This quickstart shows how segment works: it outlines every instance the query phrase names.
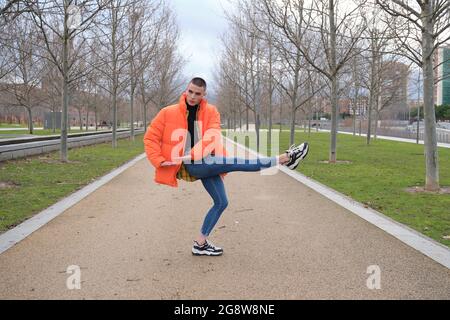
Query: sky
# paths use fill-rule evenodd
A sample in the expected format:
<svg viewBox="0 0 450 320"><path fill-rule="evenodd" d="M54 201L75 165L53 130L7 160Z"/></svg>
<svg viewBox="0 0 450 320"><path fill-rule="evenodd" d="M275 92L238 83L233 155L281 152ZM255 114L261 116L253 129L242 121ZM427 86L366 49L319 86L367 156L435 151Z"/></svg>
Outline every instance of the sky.
<svg viewBox="0 0 450 320"><path fill-rule="evenodd" d="M197 76L205 79L210 89L208 90L209 98L213 98L214 94L210 87L214 88L214 79L213 75L218 63L218 57L220 56L221 46L220 36L226 32L228 23L225 17L224 10L230 11L232 8L231 0L167 0L175 13L180 31L180 35L179 48L180 52L187 62L184 69L184 73L186 78L190 79ZM415 98L417 90L411 83L409 90L411 98ZM341 0L341 4L347 5L353 2L348 0Z"/></svg>
<svg viewBox="0 0 450 320"><path fill-rule="evenodd" d="M196 76L203 77L209 85L214 81L213 75L217 62L217 58L220 54L220 49L221 45L220 36L227 30L227 21L223 12L223 8L229 8L231 4L226 0L168 0L171 6L175 12L180 30L180 52L187 62L185 66L184 72L187 78L192 78Z"/></svg>

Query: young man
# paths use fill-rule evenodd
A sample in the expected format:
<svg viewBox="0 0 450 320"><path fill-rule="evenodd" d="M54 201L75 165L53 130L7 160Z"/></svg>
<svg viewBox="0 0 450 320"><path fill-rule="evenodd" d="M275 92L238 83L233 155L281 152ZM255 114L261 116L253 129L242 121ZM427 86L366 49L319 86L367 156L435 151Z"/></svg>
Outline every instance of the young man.
<svg viewBox="0 0 450 320"><path fill-rule="evenodd" d="M207 103L206 96L206 82L200 78L194 78L188 85L186 90L182 95L178 104L163 108L152 121L144 137L145 151L150 162L156 169L154 182L178 188L177 178L192 182L200 179L204 187L214 201L214 205L207 213L200 232L192 247L192 254L197 255L217 256L223 254L223 249L215 246L207 239L228 204L223 179L229 172L240 171L254 172L280 164L295 170L301 160L306 157L309 147L306 142L298 146L293 145L284 153L278 156L267 158L249 159L227 158L227 153L222 143L222 136L220 126L220 115L216 107Z"/></svg>

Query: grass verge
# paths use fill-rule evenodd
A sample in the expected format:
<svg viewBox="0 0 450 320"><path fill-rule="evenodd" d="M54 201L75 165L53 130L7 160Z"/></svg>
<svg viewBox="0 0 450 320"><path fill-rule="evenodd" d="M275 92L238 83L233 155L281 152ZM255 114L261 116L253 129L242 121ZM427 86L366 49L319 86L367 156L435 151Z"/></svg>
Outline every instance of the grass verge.
<svg viewBox="0 0 450 320"><path fill-rule="evenodd" d="M0 135L5 139L9 137L6 135L29 135L29 131L25 129L26 130L4 130L0 131ZM39 136L56 135L60 135L61 131L56 129L54 133L52 129L36 129L38 130L33 130L33 135ZM91 133L96 131L88 131L76 129L72 129L67 133L71 134L76 133Z"/></svg>

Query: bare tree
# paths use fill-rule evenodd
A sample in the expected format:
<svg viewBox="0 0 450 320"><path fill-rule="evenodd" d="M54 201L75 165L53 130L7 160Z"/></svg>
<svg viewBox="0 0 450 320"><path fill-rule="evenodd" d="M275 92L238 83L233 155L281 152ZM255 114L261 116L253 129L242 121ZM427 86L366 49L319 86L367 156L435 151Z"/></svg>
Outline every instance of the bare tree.
<svg viewBox="0 0 450 320"><path fill-rule="evenodd" d="M265 74L266 67L263 66L267 63L264 56L265 52L266 38L256 25L262 22L255 8L250 4L246 2L238 6L237 12L228 15L232 32L231 37L223 37L223 41L225 49L224 56L225 58L221 64L222 73L233 85L239 88L239 95L242 102L245 107L246 115L246 121L247 131L249 128L249 110L253 113L257 138L256 147L259 151L260 141L260 131L263 97L264 80L269 78ZM271 59L268 64L272 66L272 56ZM272 67L270 67L269 74L272 72Z"/></svg>
<svg viewBox="0 0 450 320"><path fill-rule="evenodd" d="M132 3L128 16L129 41L130 43L128 57L129 55L129 87L130 109L130 118L131 130L130 139L134 142L134 108L136 91L142 70L146 68L146 64L139 64L139 58L142 58L143 52L147 55L152 53L148 51L148 46L143 46L142 38L151 35L149 33L147 20L152 19L157 9L161 4L159 1L154 3L147 1L138 1ZM155 38L145 42L147 44L156 42L157 36Z"/></svg>
<svg viewBox="0 0 450 320"><path fill-rule="evenodd" d="M25 0L0 0L0 28L6 25L22 14L22 13L29 12L29 10L25 4Z"/></svg>
<svg viewBox="0 0 450 320"><path fill-rule="evenodd" d="M409 59L423 69L424 81L423 92L424 90L424 108L426 164L426 178L425 189L429 191L436 191L440 189L439 178L439 167L436 128L436 122L434 98L433 92L435 83L434 74L433 54L438 47L450 40L449 27L450 29L450 2L445 0L376 0L376 3L389 14L395 18L395 24L392 25L392 30L396 35L396 39L398 47L398 53Z"/></svg>
<svg viewBox="0 0 450 320"><path fill-rule="evenodd" d="M112 147L116 149L117 145L118 104L117 102L120 95L122 95L129 84L130 78L130 74L128 70L130 62L128 54L132 44L129 40L127 25L129 15L133 4L136 0L112 0L103 14L104 22L96 30L103 45L100 49L93 51L98 57L101 63L97 70L101 72L105 82L100 84L101 88L110 94L112 100L111 104L112 112Z"/></svg>
<svg viewBox="0 0 450 320"><path fill-rule="evenodd" d="M367 132L367 144L370 144L372 132L373 111L375 110L375 106L378 102L378 96L380 89L380 84L381 64L383 57L383 53L386 49L390 37L388 28L386 24L382 26L379 25L380 15L380 11L372 7L369 13L362 10L361 11L366 27L365 33L370 44L370 55L367 59L370 71L366 87L369 92L368 117ZM368 3L366 7L371 8Z"/></svg>
<svg viewBox="0 0 450 320"><path fill-rule="evenodd" d="M8 47L10 52L11 62L15 67L6 79L7 81L6 90L12 95L13 99L10 103L11 106L22 107L26 109L28 116L28 121L29 133L33 135L33 117L32 112L33 108L42 105L44 98L39 89L42 75L45 65L41 59L37 57L39 48L37 44L39 40L37 36L36 27L29 18L23 16L16 19L9 24L6 29L11 36L11 41Z"/></svg>
<svg viewBox="0 0 450 320"><path fill-rule="evenodd" d="M0 0L0 80L12 72L17 66L14 62L17 59L13 59L14 51L14 44L15 40L13 35L10 33L11 29L10 23L22 12L21 1L13 0L5 1L7 0ZM10 19L11 15L14 18Z"/></svg>
<svg viewBox="0 0 450 320"><path fill-rule="evenodd" d="M216 90L218 99L217 103L223 106L223 111L225 116L232 120L232 126L230 123L229 127L233 127L236 132L236 127L241 128L243 127L242 116L247 108L245 104L240 83L240 79L243 73L241 65L238 58L239 52L236 47L232 49L232 38L223 36L222 41L225 45L225 51L218 57L216 73L214 73L216 86Z"/></svg>
<svg viewBox="0 0 450 320"><path fill-rule="evenodd" d="M277 85L282 89L285 96L289 97L290 103L290 120L291 124L290 133L290 145L295 143L294 139L296 119L296 114L300 109L305 115L309 114L312 107L311 103L314 96L324 89L325 85L317 86L315 84L317 76L315 74L312 70L308 70L308 66L301 53L296 46L282 46L276 45L278 51L283 58L281 62L283 66L280 73L281 77L278 81Z"/></svg>
<svg viewBox="0 0 450 320"><path fill-rule="evenodd" d="M5 14L11 13L15 13L18 11L17 8L20 4L23 1L21 0L1 0L0 3L0 16L7 15Z"/></svg>
<svg viewBox="0 0 450 320"><path fill-rule="evenodd" d="M75 72L75 65L81 61L87 54L81 50L88 48L83 44L88 41L87 29L89 30L100 12L108 5L110 0L87 0L80 2L73 0L44 0L40 1L28 0L24 0L28 8L32 13L32 17L36 25L40 29L40 34L44 41L47 54L42 57L50 61L55 64L62 76L62 108L61 131L61 162L68 162L67 145L68 123L68 114L70 90L71 83L83 77L93 69L88 67L84 72L79 73L79 69ZM86 61L85 65L87 68L90 64Z"/></svg>
<svg viewBox="0 0 450 320"><path fill-rule="evenodd" d="M137 34L142 31L141 26L142 28L141 19L143 10L139 8L137 3L132 3L128 15L129 43L130 41L129 52L129 76L130 80L129 85L130 109L130 124L131 130L130 135L130 139L134 142L134 102L136 87L137 87L138 75L136 61L138 56L137 51Z"/></svg>
<svg viewBox="0 0 450 320"><path fill-rule="evenodd" d="M317 71L328 79L331 89L331 101L332 115L331 134L330 155L329 159L330 163L336 162L338 106L337 102L338 94L338 74L345 64L351 59L355 46L364 30L364 26L358 21L357 10L359 5L347 10L337 10L339 0L311 0L309 7L304 0L288 0L278 3L267 0L261 0L271 23L287 37L298 49L306 61ZM305 28L311 32L316 33L321 45L311 47L309 42L302 36L310 33L298 33L298 25L300 18L305 22ZM317 52L318 48L322 50Z"/></svg>
<svg viewBox="0 0 450 320"><path fill-rule="evenodd" d="M351 62L351 77L352 79L350 96L352 112L353 122L352 120L353 132L354 137L356 133L357 114L359 113L359 122L361 125L363 115L359 106L360 100L363 95L363 88L364 76L366 73L365 65L366 66L364 58L362 55L353 55Z"/></svg>
<svg viewBox="0 0 450 320"><path fill-rule="evenodd" d="M85 129L87 132L90 122L90 113L93 112L94 114L94 126L96 132L98 129L98 125L99 121L98 116L101 109L100 103L102 96L101 97L102 92L100 86L98 85L101 76L99 71L94 69L81 80L84 80L78 83L78 89L77 94L78 102L80 106L80 113L82 108L85 112L85 117L86 121L85 125ZM95 66L99 65L100 63L97 58L93 51L88 51L88 58L91 64ZM81 125L79 129L82 129ZM81 123L81 115L80 118Z"/></svg>
<svg viewBox="0 0 450 320"><path fill-rule="evenodd" d="M139 88L139 95L143 107L144 117L144 125L146 126L148 117L147 112L150 105L154 106L156 112L168 105L173 103L178 100L181 88L188 81L183 76L182 71L185 60L177 52L178 29L174 22L172 14L168 11L160 17L166 17L165 22L160 24L162 28L158 31L159 37L154 32L154 37L158 37L157 41L145 50L139 61L144 61L145 68L140 71Z"/></svg>
<svg viewBox="0 0 450 320"><path fill-rule="evenodd" d="M249 68L247 63L248 59L248 43L245 39L246 34L242 32L241 27L232 20L230 27L231 31L230 33L222 36L222 41L224 50L218 61L219 67L216 78L217 83L221 83L225 85L218 87L219 96L223 96L222 90L227 90L235 95L235 99L231 100L227 100L233 114L239 116L239 128L243 128L242 121L242 116L245 111L246 118L246 128L249 129L249 121L248 112L251 107L251 95L248 82L249 76ZM240 19L244 18L241 15Z"/></svg>

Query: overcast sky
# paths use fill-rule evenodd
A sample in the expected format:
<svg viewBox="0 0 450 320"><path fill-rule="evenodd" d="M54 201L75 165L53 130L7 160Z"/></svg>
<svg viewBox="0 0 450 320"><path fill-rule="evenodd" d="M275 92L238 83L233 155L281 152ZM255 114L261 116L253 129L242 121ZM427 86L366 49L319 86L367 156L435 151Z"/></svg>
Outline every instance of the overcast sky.
<svg viewBox="0 0 450 320"><path fill-rule="evenodd" d="M220 50L220 37L225 31L227 27L227 22L224 16L222 7L229 7L227 0L169 0L176 14L181 33L180 46L180 50L187 62L184 70L186 77L191 78L195 76L203 77L210 85L214 81L213 76L216 63Z"/></svg>
<svg viewBox="0 0 450 320"><path fill-rule="evenodd" d="M220 37L227 29L227 22L223 10L231 11L232 7L229 0L167 0L175 12L180 30L180 51L187 62L184 69L185 76L189 79L196 76L203 77L207 82L210 88L215 86L213 75L220 55L221 45ZM409 92L412 98L415 98L417 94L417 89L410 84ZM340 5L348 3L352 4L352 0L343 0ZM213 91L209 90L209 98L213 97Z"/></svg>

